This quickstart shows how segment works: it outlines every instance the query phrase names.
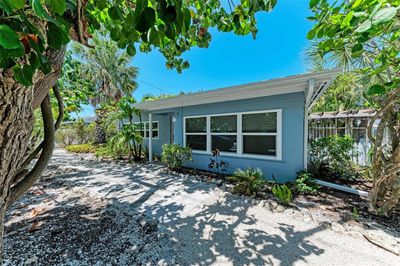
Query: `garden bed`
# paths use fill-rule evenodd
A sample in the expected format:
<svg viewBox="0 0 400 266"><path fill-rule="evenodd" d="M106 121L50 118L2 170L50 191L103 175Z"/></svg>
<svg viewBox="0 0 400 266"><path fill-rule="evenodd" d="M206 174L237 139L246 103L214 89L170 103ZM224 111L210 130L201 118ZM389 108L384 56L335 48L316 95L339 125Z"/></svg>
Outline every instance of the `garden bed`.
<svg viewBox="0 0 400 266"><path fill-rule="evenodd" d="M320 187L317 193L313 194L296 194L293 201L290 205L280 204L278 199L271 193L270 187L266 186L257 194L249 197L249 199L274 201L285 208L307 209L323 220L327 218L333 222L341 224L347 223L369 228L379 228L389 232L397 237L400 237L400 206L399 204L389 217L383 217L372 214L368 209L368 198L324 187ZM214 183L221 187L225 187L228 191L232 192L233 184L226 179L227 175L207 171L188 168L183 168L174 171L168 170L168 172L188 177L193 177L200 181ZM348 180L345 185L362 190L369 191L372 186L370 181L363 179ZM330 182L343 185L339 180L326 179Z"/></svg>

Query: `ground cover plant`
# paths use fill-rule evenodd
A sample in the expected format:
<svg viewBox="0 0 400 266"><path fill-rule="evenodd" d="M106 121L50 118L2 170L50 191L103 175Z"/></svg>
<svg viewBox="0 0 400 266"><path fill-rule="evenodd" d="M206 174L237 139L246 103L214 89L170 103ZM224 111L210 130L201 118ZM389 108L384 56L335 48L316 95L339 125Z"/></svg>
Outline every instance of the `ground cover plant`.
<svg viewBox="0 0 400 266"><path fill-rule="evenodd" d="M94 153L96 150L96 146L95 146L91 144L75 144L67 146L65 148L68 152L81 153Z"/></svg>

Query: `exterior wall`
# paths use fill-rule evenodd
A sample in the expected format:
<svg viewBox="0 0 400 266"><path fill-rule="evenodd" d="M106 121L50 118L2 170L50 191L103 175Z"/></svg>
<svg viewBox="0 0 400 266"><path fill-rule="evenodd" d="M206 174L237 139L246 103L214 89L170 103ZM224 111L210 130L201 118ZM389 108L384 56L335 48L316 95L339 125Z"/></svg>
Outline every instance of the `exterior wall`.
<svg viewBox="0 0 400 266"><path fill-rule="evenodd" d="M184 117L189 116L244 112L260 111L278 109L282 109L282 160L239 157L236 155L221 155L220 159L229 163L227 173L233 173L237 168L245 169L249 167L260 168L263 172L267 179L272 179L273 175L278 182L285 182L294 180L296 176L296 172L303 169L304 164L303 160L304 124L304 107L305 97L303 92L294 93L256 98L237 101L231 101L169 109L153 112L153 120L158 120L160 129L160 140L153 140L153 149L155 154L159 154L162 150L162 143L169 143L170 136L169 115L174 116L173 129L173 141L178 144L183 145L184 141L183 124ZM197 153L193 151L193 162L189 162L185 166L199 169L208 170L208 164L212 155ZM168 114L163 116L159 115L161 113ZM146 114L144 116L146 121L148 120Z"/></svg>
<svg viewBox="0 0 400 266"><path fill-rule="evenodd" d="M159 123L159 134L158 139L153 138L152 143L153 141L153 154L158 155L160 155L162 151L162 145L165 143L170 143L170 119L169 115L165 114L155 114L152 119L154 123L154 121L158 121ZM148 150L148 138L144 138L146 139L143 139L143 145L144 149ZM148 115L147 113L143 113L142 118L142 122L148 122ZM135 122L139 122L139 118L135 118L134 120Z"/></svg>

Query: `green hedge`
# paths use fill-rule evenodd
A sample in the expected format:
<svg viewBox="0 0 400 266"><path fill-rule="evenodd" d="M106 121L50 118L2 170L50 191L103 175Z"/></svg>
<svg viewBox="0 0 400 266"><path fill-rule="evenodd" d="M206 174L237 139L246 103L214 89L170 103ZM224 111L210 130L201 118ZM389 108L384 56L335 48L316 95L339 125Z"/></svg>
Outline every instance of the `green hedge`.
<svg viewBox="0 0 400 266"><path fill-rule="evenodd" d="M81 153L93 153L96 151L96 147L94 145L90 144L77 144L75 145L70 145L65 147L65 148L68 152Z"/></svg>

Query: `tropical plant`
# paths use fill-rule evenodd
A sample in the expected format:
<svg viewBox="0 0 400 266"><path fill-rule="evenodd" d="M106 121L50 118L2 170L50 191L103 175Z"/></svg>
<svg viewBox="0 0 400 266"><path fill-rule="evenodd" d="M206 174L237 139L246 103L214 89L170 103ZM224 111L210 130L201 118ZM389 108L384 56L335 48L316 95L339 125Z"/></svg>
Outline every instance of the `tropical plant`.
<svg viewBox="0 0 400 266"><path fill-rule="evenodd" d="M370 206L377 214L386 215L396 206L400 199L400 81L399 77L400 69L400 32L399 28L400 18L399 12L400 6L400 0L382 0L370 1L366 0L344 1L336 1L331 4L328 0L310 0L310 6L314 14L309 19L316 22L306 37L319 41L320 55L334 66L342 66L346 69L357 69L361 78L368 86L365 87L364 94L368 100L378 107L378 111L371 121L368 128L368 136L373 144L373 156L371 172L374 181L370 197ZM378 124L376 132L373 132L372 127L376 123ZM387 133L390 141L385 141L383 136ZM330 58L339 59L335 61Z"/></svg>
<svg viewBox="0 0 400 266"><path fill-rule="evenodd" d="M249 196L252 195L256 195L262 187L266 182L263 174L261 170L257 168L249 168L243 171L239 169L234 172L233 176L227 177L227 180L234 183L233 193Z"/></svg>
<svg viewBox="0 0 400 266"><path fill-rule="evenodd" d="M354 152L354 140L349 136L340 136L335 135L317 139L310 142L309 152L311 160L310 170L315 176L322 177L326 176L329 177L350 178L354 177L355 173L352 161L352 155Z"/></svg>
<svg viewBox="0 0 400 266"><path fill-rule="evenodd" d="M130 65L130 56L119 48L116 42L112 40L106 35L104 31L96 31L89 43L94 49L89 48L77 43L74 43L72 51L79 61L81 66L80 79L87 83L91 84L93 93L88 98L94 107L101 109L95 113L97 117L96 122L96 143L100 144L106 142L106 133L102 123L104 113L102 109L111 101L117 101L125 95L131 95L138 85L135 81L138 73L137 68Z"/></svg>
<svg viewBox="0 0 400 266"><path fill-rule="evenodd" d="M0 115L2 122L0 137L2 144L0 151L0 161L2 165L0 172L0 215L4 217L5 210L33 185L47 165L51 157L54 146L55 129L48 93L53 88L57 102L63 102L56 84L60 75L67 45L71 39L87 46L92 33L103 25L121 49L126 49L128 54L132 56L136 53L136 46L144 53L157 48L166 59L166 67L181 70L189 67L189 63L181 58L183 53L195 47L207 48L211 41L211 34L208 29L212 28L226 32L233 32L240 35L252 34L254 38L257 32L256 23L256 12L271 11L276 4L277 0L243 1L237 4L230 3L228 10L218 1L191 0L187 1L169 0L152 1L144 0L129 1L111 0L63 0L51 1L33 0L29 1L3 0L0 4L0 35L5 37L0 39ZM44 140L34 151L34 155L41 153L35 167L30 171L25 171L26 167L35 156L26 153L34 121L32 112L40 106L42 110L44 129ZM3 230L3 217L0 222L0 230ZM61 119L62 114L56 117Z"/></svg>
<svg viewBox="0 0 400 266"><path fill-rule="evenodd" d="M272 188L272 192L275 197L279 199L282 203L287 204L289 204L293 199L293 194L290 188L285 184L275 184Z"/></svg>
<svg viewBox="0 0 400 266"><path fill-rule="evenodd" d="M89 100L94 96L94 89L92 85L89 80L83 78L82 67L82 63L72 56L72 51L68 49L62 68L62 73L60 78L58 81L60 92L63 98L64 106L64 120L72 120L71 113L79 113L82 109L82 105L89 104ZM56 105L57 103L52 101L52 105Z"/></svg>
<svg viewBox="0 0 400 266"><path fill-rule="evenodd" d="M81 65L81 79L85 80L90 83L94 92L89 99L91 103L95 106L102 102L106 102L110 100L118 100L125 95L131 95L138 85L135 80L138 74L137 68L131 65L130 56L119 48L116 42L110 39L104 31L95 31L92 38L88 43L95 48L89 48L78 43L74 43L72 47L72 51L79 61Z"/></svg>
<svg viewBox="0 0 400 266"><path fill-rule="evenodd" d="M188 147L183 147L178 144L164 144L162 147L161 161L167 164L169 168L174 170L179 169L181 168L186 161L191 161L192 159L192 152L190 148Z"/></svg>
<svg viewBox="0 0 400 266"><path fill-rule="evenodd" d="M136 102L134 98L130 96L123 96L119 101L116 106L117 108L107 116L106 122L106 128L115 125L117 120L120 127L117 133L109 141L110 146L111 144L112 149L121 150L125 149L129 152L129 156L132 160L138 161L142 160L142 146L143 136L141 132L143 132L143 125L141 122L141 111L133 106ZM139 118L139 123L136 123L134 120L135 116Z"/></svg>
<svg viewBox="0 0 400 266"><path fill-rule="evenodd" d="M294 188L298 193L309 194L314 194L318 191L319 187L315 182L314 177L313 179L312 174L307 171L304 170L297 173L297 177L294 183Z"/></svg>

